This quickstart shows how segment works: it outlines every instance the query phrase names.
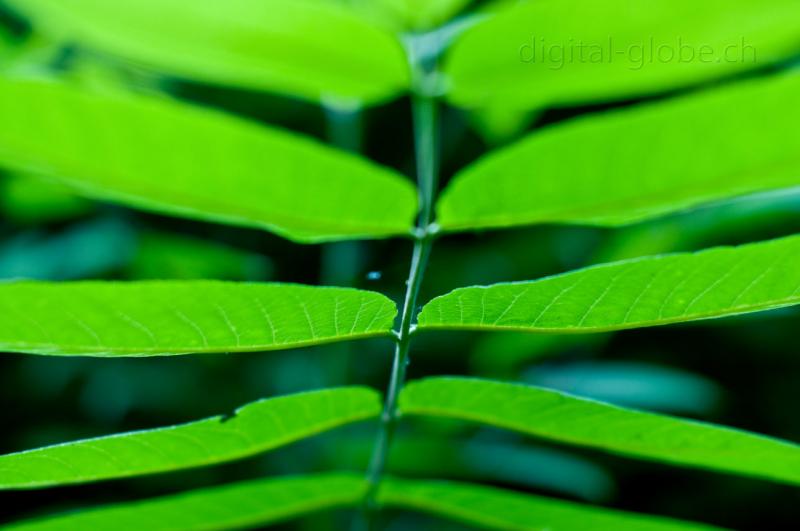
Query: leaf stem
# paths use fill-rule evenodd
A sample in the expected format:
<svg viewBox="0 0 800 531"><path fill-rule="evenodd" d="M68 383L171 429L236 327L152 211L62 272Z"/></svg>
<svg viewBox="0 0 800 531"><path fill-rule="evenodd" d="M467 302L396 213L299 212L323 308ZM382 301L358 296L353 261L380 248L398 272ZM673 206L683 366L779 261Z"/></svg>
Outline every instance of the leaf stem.
<svg viewBox="0 0 800 531"><path fill-rule="evenodd" d="M323 99L325 117L326 131L329 143L340 149L354 153L362 152L364 137L363 109L357 102L343 102L329 98Z"/></svg>
<svg viewBox="0 0 800 531"><path fill-rule="evenodd" d="M426 239L430 232L433 215L433 209L438 182L439 165L438 154L438 118L436 101L433 96L423 95L414 95L412 99L412 105L420 205L421 210L418 227L423 232L421 239Z"/></svg>
<svg viewBox="0 0 800 531"><path fill-rule="evenodd" d="M374 530L377 524L377 495L386 466L398 419L398 398L405 383L411 343L411 339L419 294L437 230L432 221L434 200L438 184L438 120L436 102L433 96L428 94L415 94L412 98L417 175L420 200L420 210L407 286L395 351L392 370L384 407L367 475L368 487L362 506L363 516L363 529Z"/></svg>

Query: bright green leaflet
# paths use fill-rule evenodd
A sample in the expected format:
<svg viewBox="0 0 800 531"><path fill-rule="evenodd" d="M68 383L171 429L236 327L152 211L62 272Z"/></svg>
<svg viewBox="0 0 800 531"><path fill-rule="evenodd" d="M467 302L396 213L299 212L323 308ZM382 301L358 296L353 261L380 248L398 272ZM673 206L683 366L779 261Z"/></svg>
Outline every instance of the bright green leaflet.
<svg viewBox="0 0 800 531"><path fill-rule="evenodd" d="M229 418L219 416L187 424L73 442L4 456L0 456L0 489L22 489L71 484L178 470L235 460L279 447L346 424L377 417L381 407L379 394L367 388L340 388L298 394L264 400L241 407Z"/></svg>
<svg viewBox="0 0 800 531"><path fill-rule="evenodd" d="M434 30L438 27L445 24L467 6L472 0L315 0L317 1L346 7L369 22L384 28L388 31L396 33L409 32L422 32L428 30Z"/></svg>
<svg viewBox="0 0 800 531"><path fill-rule="evenodd" d="M419 315L419 329L472 329L511 330L544 333L577 333L622 330L736 315L800 304L800 235L736 247L715 248L704 251L643 258L596 266L540 280L457 289L428 303Z"/></svg>
<svg viewBox="0 0 800 531"><path fill-rule="evenodd" d="M351 474L321 474L305 476L292 476L238 483L188 492L139 502L127 503L32 520L1 527L5 531L36 531L113 530L186 531L209 531L253 528L283 521L316 511L355 505L367 487L363 477Z"/></svg>
<svg viewBox="0 0 800 531"><path fill-rule="evenodd" d="M408 29L421 30L433 28L446 22L469 4L472 0L367 0L365 1L374 4L373 9L380 9L399 21L401 26Z"/></svg>
<svg viewBox="0 0 800 531"><path fill-rule="evenodd" d="M409 82L408 68L402 47L395 36L369 23L343 7L327 2L303 0L121 0L113 3L103 0L10 0L10 4L20 12L30 17L34 24L55 37L105 51L170 74L195 80L259 90L268 90L316 101L329 98L376 103L405 91Z"/></svg>
<svg viewBox="0 0 800 531"><path fill-rule="evenodd" d="M501 145L521 134L536 120L537 116L536 112L519 111L519 110L498 105L474 110L470 115L470 120L473 126L487 144L491 146Z"/></svg>
<svg viewBox="0 0 800 531"><path fill-rule="evenodd" d="M266 229L300 242L312 242L409 234L416 211L417 200L414 188L403 176L357 157L327 147L312 140L229 116L163 99L78 90L59 83L0 79L0 115L4 116L0 134L0 164L57 177L89 196L148 210L195 219Z"/></svg>
<svg viewBox="0 0 800 531"><path fill-rule="evenodd" d="M379 498L381 505L414 509L489 529L509 531L541 531L546 530L569 531L617 531L629 529L639 531L683 531L720 529L714 527L688 522L592 507L568 502L521 494L487 487L455 482L389 479L385 482Z"/></svg>
<svg viewBox="0 0 800 531"><path fill-rule="evenodd" d="M32 520L2 527L3 531L71 531L75 529L135 529L205 531L251 528L283 521L320 510L356 506L366 489L366 481L360 474L332 473L258 480L193 491L176 495ZM496 489L459 483L399 480L386 478L379 496L379 503L384 506L397 507L427 512L493 529L516 531L539 530L543 527L557 525L556 529L583 531L588 522L596 530L635 529L645 531L663 531L683 529L715 529L707 526L588 507L572 503L522 495Z"/></svg>
<svg viewBox="0 0 800 531"><path fill-rule="evenodd" d="M493 153L458 174L442 196L438 206L438 221L445 231L505 227L554 222L612 226L624 225L711 202L755 192L800 186L800 136L785 133L800 121L800 75L789 73L659 103L574 120L533 134L509 147Z"/></svg>
<svg viewBox="0 0 800 531"><path fill-rule="evenodd" d="M790 58L800 50L800 35L795 31L800 21L800 5L794 0L767 0L755 3L750 0L655 0L644 2L625 0L538 0L505 11L468 31L453 46L444 70L450 82L449 99L456 104L469 107L497 105L524 110L550 106L609 101L667 91L766 66Z"/></svg>
<svg viewBox="0 0 800 531"><path fill-rule="evenodd" d="M410 383L401 396L401 411L405 414L461 419L521 432L546 439L604 450L612 453L673 464L761 478L789 484L800 484L800 446L789 442L724 427L627 409L538 387L467 378L433 378Z"/></svg>
<svg viewBox="0 0 800 531"><path fill-rule="evenodd" d="M389 335L397 312L395 304L383 295L354 289L313 287L285 284L232 283L210 281L164 282L155 281L122 283L90 282L58 283L33 282L0 283L0 351L50 355L96 356L101 357L174 355L196 353L250 352L283 349L368 337Z"/></svg>

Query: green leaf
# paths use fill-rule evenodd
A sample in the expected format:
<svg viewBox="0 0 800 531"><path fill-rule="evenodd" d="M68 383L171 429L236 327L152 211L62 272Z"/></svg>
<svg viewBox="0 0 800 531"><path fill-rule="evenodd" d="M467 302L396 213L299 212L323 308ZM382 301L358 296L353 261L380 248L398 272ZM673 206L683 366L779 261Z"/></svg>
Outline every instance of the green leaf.
<svg viewBox="0 0 800 531"><path fill-rule="evenodd" d="M521 135L538 117L537 113L528 111L520 111L514 108L497 105L474 110L470 115L470 120L473 126L487 144L491 146L501 145Z"/></svg>
<svg viewBox="0 0 800 531"><path fill-rule="evenodd" d="M332 3L307 0L230 0L222 3L212 0L128 0L111 3L104 0L10 0L11 6L30 18L38 28L59 39L99 49L165 73L200 81L259 90L274 91L315 101L330 98L376 103L401 93L408 87L409 75L405 55L397 37L370 24L358 15Z"/></svg>
<svg viewBox="0 0 800 531"><path fill-rule="evenodd" d="M310 392L264 400L241 407L229 418L219 416L187 424L85 440L0 456L0 489L24 489L81 483L185 469L236 460L279 447L346 424L377 417L381 409L379 396L374 390L353 387Z"/></svg>
<svg viewBox="0 0 800 531"><path fill-rule="evenodd" d="M800 50L800 41L796 29L800 21L800 6L795 0L767 0L755 3L749 0L657 0L635 3L625 0L541 0L506 10L469 30L453 46L444 69L450 84L449 98L456 104L471 107L499 104L521 110L607 101L659 93L770 65L790 58Z"/></svg>
<svg viewBox="0 0 800 531"><path fill-rule="evenodd" d="M366 482L362 476L353 474L321 474L305 476L290 476L245 482L203 489L131 503L125 503L26 521L2 527L6 531L73 531L77 529L98 530L102 529L164 531L208 531L253 528L284 521L313 512L354 505L362 498L366 489Z"/></svg>
<svg viewBox="0 0 800 531"><path fill-rule="evenodd" d="M765 242L734 247L722 247L699 252L650 257L596 266L540 280L462 288L435 299L424 307L419 317L419 329L477 329L510 330L544 333L576 333L621 330L737 315L800 304L800 235Z"/></svg>
<svg viewBox="0 0 800 531"><path fill-rule="evenodd" d="M419 30L429 29L442 24L446 22L471 3L471 0L367 0L367 2L374 5L373 9L379 9L392 14L392 18L398 20L401 26L408 29Z"/></svg>
<svg viewBox="0 0 800 531"><path fill-rule="evenodd" d="M23 521L3 527L7 531L71 531L77 529L146 529L156 531L210 531L261 527L322 510L356 506L366 493L367 484L362 474L330 473L304 476L290 476L244 482L186 492L181 494ZM634 529L643 531L712 530L710 526L589 507L567 502L503 491L498 489L453 482L416 481L385 478L378 499L380 505L431 513L486 528L512 531L537 530L547 527L566 531L603 530Z"/></svg>
<svg viewBox="0 0 800 531"><path fill-rule="evenodd" d="M0 115L4 116L0 134L0 164L23 170L27 169L58 178L90 196L156 212L209 221L266 229L300 242L309 242L409 234L416 211L416 194L410 182L394 172L305 138L218 113L162 99L77 90L54 82L0 80Z"/></svg>
<svg viewBox="0 0 800 531"><path fill-rule="evenodd" d="M372 292L341 288L325 288L286 284L252 284L205 281L169 282L153 281L121 283L87 282L63 283L25 282L0 284L0 351L50 355L76 355L106 357L174 355L196 353L250 352L293 348L337 341L389 335L397 311L394 303L382 295Z"/></svg>
<svg viewBox="0 0 800 531"><path fill-rule="evenodd" d="M800 484L800 446L789 442L724 427L627 409L542 388L484 380L460 378L435 378L410 383L401 395L400 408L405 415L419 415L459 419L486 424L568 444L589 447L638 458L755 477L791 484Z"/></svg>
<svg viewBox="0 0 800 531"><path fill-rule="evenodd" d="M474 485L454 482L389 479L385 482L379 496L379 501L382 505L416 510L445 517L482 528L512 531L539 531L543 530L574 531L619 531L629 529L639 531L671 531L710 530L718 528L689 522L616 511Z"/></svg>
<svg viewBox="0 0 800 531"><path fill-rule="evenodd" d="M790 73L662 102L574 120L538 132L509 147L489 155L456 176L438 204L438 223L446 230L505 227L552 222L618 226L741 195L800 185L800 136L787 134L800 120L800 75Z"/></svg>

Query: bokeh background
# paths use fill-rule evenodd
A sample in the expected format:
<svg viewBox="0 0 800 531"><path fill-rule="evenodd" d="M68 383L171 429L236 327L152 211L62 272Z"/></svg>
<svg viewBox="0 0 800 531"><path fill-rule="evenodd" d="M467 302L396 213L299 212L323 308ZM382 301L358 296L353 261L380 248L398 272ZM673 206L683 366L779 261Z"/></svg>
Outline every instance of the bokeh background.
<svg viewBox="0 0 800 531"><path fill-rule="evenodd" d="M785 310L750 317L601 336L557 337L447 333L418 336L409 375L469 374L535 383L620 404L715 422L800 441L800 347L797 342L800 314ZM89 201L28 175L0 173L0 279L217 279L294 282L360 287L401 299L411 250L407 241L359 242L317 246L300 246L262 232L161 217ZM346 384L386 385L391 361L391 344L378 340L274 353L132 359L66 359L0 354L0 452L6 453L80 438L179 423L221 413L262 397ZM391 461L391 472L412 476L478 480L503 487L754 531L799 529L798 490L761 481L670 467L548 445L513 435L453 423L404 421ZM800 193L786 193L740 200L620 230L549 227L448 237L438 243L423 290L423 302L460 286L535 278L602 261L768 239L800 232ZM0 68L25 75L62 77L81 85L160 93L313 136L413 175L410 103L403 99L360 113L336 112L288 98L210 86L164 77L94 55L90 50L54 44L0 3ZM239 463L176 474L41 491L0 493L0 522L59 510L146 497L264 475L365 467L376 426L367 422ZM443 108L442 152L443 184L457 170L493 148L528 132L578 115L606 110L608 106L570 109L517 120L509 129L454 109ZM389 514L390 529L462 529L457 525L414 514ZM322 530L346 528L349 513L308 517L285 528Z"/></svg>

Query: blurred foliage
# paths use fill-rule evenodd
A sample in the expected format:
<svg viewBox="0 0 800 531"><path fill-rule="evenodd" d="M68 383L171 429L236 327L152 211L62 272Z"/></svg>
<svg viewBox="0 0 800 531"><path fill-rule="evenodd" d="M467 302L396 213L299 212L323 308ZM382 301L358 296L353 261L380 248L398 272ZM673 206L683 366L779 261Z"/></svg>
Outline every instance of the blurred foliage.
<svg viewBox="0 0 800 531"><path fill-rule="evenodd" d="M626 331L600 338L436 333L420 337L410 370L412 378L448 371L523 380L640 408L678 412L791 440L800 440L797 389L800 366L796 335L800 314L789 310L769 315L661 329ZM346 285L381 291L399 300L405 276L409 245L379 242L301 247L257 230L216 226L120 209L82 199L28 175L0 175L0 278L81 279L200 279L273 280ZM369 340L350 346L332 345L286 352L175 359L50 359L5 355L0 360L0 453L78 438L184 422L224 412L262 397L343 384L368 384L382 389L391 360L386 340ZM402 434L391 460L391 471L471 479L569 498L605 501L619 509L664 514L754 531L797 529L797 490L758 481L643 464L584 450L556 450L519 438L418 420ZM603 261L761 240L800 232L800 193L739 200L622 229L543 227L455 236L439 242L423 292L423 301L461 286L535 278ZM338 114L289 98L162 77L94 54L82 47L54 44L0 4L0 69L32 75L65 77L81 84L168 95L357 148L374 160L411 174L409 101L403 98L357 114L342 138ZM171 475L36 492L1 492L0 522L49 511L162 494L274 473L321 471L334 467L363 470L374 426L352 426L243 462ZM499 109L480 114L449 109L444 112L443 167L445 178L495 145L503 145L527 130L612 107L604 105L521 115ZM423 1L360 2L366 16L393 27L430 28L469 2L453 2L447 15L427 10ZM392 512L389 530L457 530L465 527L426 516ZM348 520L337 512L334 518L308 517L286 529L342 529Z"/></svg>
<svg viewBox="0 0 800 531"><path fill-rule="evenodd" d="M0 206L8 220L21 225L29 224L33 225L68 220L79 217L91 211L92 207L90 202L74 195L66 186L29 175L19 174L8 174L0 183Z"/></svg>

